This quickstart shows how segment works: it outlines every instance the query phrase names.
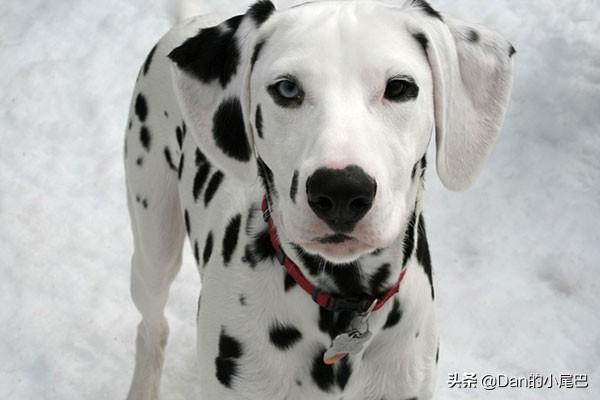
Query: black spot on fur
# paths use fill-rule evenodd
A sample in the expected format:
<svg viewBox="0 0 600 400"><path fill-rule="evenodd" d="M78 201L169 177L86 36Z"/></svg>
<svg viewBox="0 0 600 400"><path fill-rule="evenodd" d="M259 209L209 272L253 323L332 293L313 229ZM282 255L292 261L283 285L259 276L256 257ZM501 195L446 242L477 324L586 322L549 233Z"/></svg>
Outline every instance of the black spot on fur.
<svg viewBox="0 0 600 400"><path fill-rule="evenodd" d="M298 188L298 180L299 172L295 169L292 179L290 190L290 196L291 200L295 203L296 199L296 196Z"/></svg>
<svg viewBox="0 0 600 400"><path fill-rule="evenodd" d="M144 63L143 68L143 75L146 75L149 69L155 52L157 47L157 45L155 45L151 50L147 56Z"/></svg>
<svg viewBox="0 0 600 400"><path fill-rule="evenodd" d="M174 165L170 151L168 147L165 147L164 150L164 154L166 161L168 165L171 170L176 171L178 170L176 166Z"/></svg>
<svg viewBox="0 0 600 400"><path fill-rule="evenodd" d="M184 139L183 130L180 128L182 127L177 126L175 132L176 130L176 138L180 149L182 148L183 140Z"/></svg>
<svg viewBox="0 0 600 400"><path fill-rule="evenodd" d="M387 317L385 324L384 324L382 329L386 329L390 328L394 326L400 321L402 316L402 312L400 308L400 304L398 298L394 299L393 305L391 310Z"/></svg>
<svg viewBox="0 0 600 400"><path fill-rule="evenodd" d="M194 250L193 248L194 257L196 261L197 265L199 265L199 249L197 240L195 240L194 243Z"/></svg>
<svg viewBox="0 0 600 400"><path fill-rule="evenodd" d="M199 148L196 148L195 155L195 162L196 166L200 166L201 164L208 163L208 162L205 156L200 150Z"/></svg>
<svg viewBox="0 0 600 400"><path fill-rule="evenodd" d="M260 53L263 47L266 42L264 40L259 42L255 45L251 59L251 70L253 70L254 66L260 55Z"/></svg>
<svg viewBox="0 0 600 400"><path fill-rule="evenodd" d="M233 254L235 250L237 245L240 227L241 221L241 216L242 215L238 214L231 218L225 230L222 247L222 253L225 266L227 266L231 260Z"/></svg>
<svg viewBox="0 0 600 400"><path fill-rule="evenodd" d="M190 223L189 214L187 209L185 209L184 212L184 220L187 234L190 235L191 230Z"/></svg>
<svg viewBox="0 0 600 400"><path fill-rule="evenodd" d="M300 379L295 379L297 380L295 381L297 386L302 386L302 381L298 380Z"/></svg>
<svg viewBox="0 0 600 400"><path fill-rule="evenodd" d="M292 325L287 325L276 322L270 327L269 333L269 338L272 344L277 348L284 351L290 349L298 342L302 339L302 334L297 328Z"/></svg>
<svg viewBox="0 0 600 400"><path fill-rule="evenodd" d="M285 271L284 272L284 291L286 292L290 290L295 286L297 285L297 284L293 278Z"/></svg>
<svg viewBox="0 0 600 400"><path fill-rule="evenodd" d="M256 219L259 215L260 210L257 204L256 203L252 203L248 210L248 214L246 220L245 233L249 236L253 233L254 221L255 223Z"/></svg>
<svg viewBox="0 0 600 400"><path fill-rule="evenodd" d="M240 53L235 33L241 21L242 16L237 16L230 19L221 25L203 29L195 36L188 39L180 46L171 51L168 56L182 70L205 83L210 83L218 79L224 89L237 70L240 60ZM226 25L230 29L223 29Z"/></svg>
<svg viewBox="0 0 600 400"><path fill-rule="evenodd" d="M425 52L426 53L427 52L428 44L428 40L424 33L420 32L413 34L413 36L421 46Z"/></svg>
<svg viewBox="0 0 600 400"><path fill-rule="evenodd" d="M219 356L225 358L240 358L242 355L242 346L240 342L236 339L226 334L224 329L221 330L219 345Z"/></svg>
<svg viewBox="0 0 600 400"><path fill-rule="evenodd" d="M255 3L249 8L247 13L255 22L256 26L260 26L262 24L272 15L275 10L275 8L272 2L268 0L260 0Z"/></svg>
<svg viewBox="0 0 600 400"><path fill-rule="evenodd" d="M259 104L256 109L255 118L255 124L257 132L257 134L259 138L263 138L263 123L261 107Z"/></svg>
<svg viewBox="0 0 600 400"><path fill-rule="evenodd" d="M433 300L434 297L434 290L432 276L432 267L428 244L426 234L425 224L423 216L419 214L418 229L418 236L417 249L416 253L417 259L422 266L428 278L431 289L431 294Z"/></svg>
<svg viewBox="0 0 600 400"><path fill-rule="evenodd" d="M240 305L245 306L247 305L245 296L242 294L240 294L239 297L239 301Z"/></svg>
<svg viewBox="0 0 600 400"><path fill-rule="evenodd" d="M432 8L430 4L427 1L423 0L412 0L412 5L417 7L424 11L428 16L436 18L440 20L441 21L443 21L443 19L439 12Z"/></svg>
<svg viewBox="0 0 600 400"><path fill-rule="evenodd" d="M311 276L315 276L324 273L329 275L335 284L337 291L330 291L333 295L360 300L366 299L367 291L363 282L360 263L338 264L334 265L318 256L305 253L299 246L292 244L302 264ZM350 322L352 315L350 311L344 311L333 313L327 310L321 308L320 313L319 326L322 331L330 334L332 338L346 329Z"/></svg>
<svg viewBox="0 0 600 400"><path fill-rule="evenodd" d="M383 294L386 289L386 284L390 276L390 270L391 266L388 262L379 267L375 273L370 277L369 282L370 290L371 294L375 297L379 297Z"/></svg>
<svg viewBox="0 0 600 400"><path fill-rule="evenodd" d="M151 141L151 135L149 130L146 126L142 126L140 130L140 140L142 145L146 151L150 151Z"/></svg>
<svg viewBox="0 0 600 400"><path fill-rule="evenodd" d="M480 40L480 36L478 32L476 30L470 29L467 33L467 39L471 42L476 43Z"/></svg>
<svg viewBox="0 0 600 400"><path fill-rule="evenodd" d="M233 378L237 376L238 366L236 360L232 359L217 357L215 360L216 372L216 376L219 381L226 387L231 388Z"/></svg>
<svg viewBox="0 0 600 400"><path fill-rule="evenodd" d="M329 266L326 261L322 258L305 252L302 248L296 245L292 245L301 261L302 265L307 269L310 275L315 276L319 274L319 272L328 272L328 268Z"/></svg>
<svg viewBox="0 0 600 400"><path fill-rule="evenodd" d="M365 289L363 282L361 271L360 263L356 262L354 263L346 264L328 265L326 268L329 272L335 283L338 291L343 297L359 298L365 296Z"/></svg>
<svg viewBox="0 0 600 400"><path fill-rule="evenodd" d="M246 162L250 160L251 152L246 134L240 101L236 98L231 98L222 102L219 106L213 117L213 136L217 146L227 155L239 161Z"/></svg>
<svg viewBox="0 0 600 400"><path fill-rule="evenodd" d="M509 50L509 57L512 57L516 52L516 50L514 46L512 45L510 45Z"/></svg>
<svg viewBox="0 0 600 400"><path fill-rule="evenodd" d="M210 259L213 249L213 236L212 231L210 231L207 236L205 244L203 251L203 266L207 266L206 265Z"/></svg>
<svg viewBox="0 0 600 400"><path fill-rule="evenodd" d="M209 206L208 205L214 196L220 185L224 177L223 173L220 170L214 173L209 182L207 188L205 192L204 199L205 206Z"/></svg>
<svg viewBox="0 0 600 400"><path fill-rule="evenodd" d="M349 379L352 372L352 368L347 356L345 358L341 360L337 369L336 374L336 382L339 387L343 391Z"/></svg>
<svg viewBox="0 0 600 400"><path fill-rule="evenodd" d="M136 160L136 165L141 167L143 164L143 157L138 157Z"/></svg>
<svg viewBox="0 0 600 400"><path fill-rule="evenodd" d="M313 359L311 370L311 376L315 384L323 391L329 391L334 383L334 371L332 365L328 365L323 362L323 355L327 349L321 345L317 351Z"/></svg>
<svg viewBox="0 0 600 400"><path fill-rule="evenodd" d="M142 201L142 205L144 209L147 209L148 207L148 203L147 199L143 199Z"/></svg>
<svg viewBox="0 0 600 400"><path fill-rule="evenodd" d="M144 95L142 93L138 93L138 94L136 98L134 109L135 107L135 112L141 122L145 122L146 119L148 114L148 109L147 102Z"/></svg>
<svg viewBox="0 0 600 400"><path fill-rule="evenodd" d="M178 170L178 180L181 180L182 175L184 166L184 153L181 153Z"/></svg>
<svg viewBox="0 0 600 400"><path fill-rule="evenodd" d="M260 177L266 192L266 196L269 204L272 204L272 198L277 196L277 192L274 185L274 177L272 171L263 160L259 157L257 160L259 177Z"/></svg>
<svg viewBox="0 0 600 400"><path fill-rule="evenodd" d="M128 126L129 131L132 127L132 123L133 124L131 119L129 119Z"/></svg>
<svg viewBox="0 0 600 400"><path fill-rule="evenodd" d="M321 273L329 274L332 278L338 290L338 294L348 297L361 297L365 295L365 289L362 281L361 268L360 263L356 262L347 264L333 264L318 256L307 253L300 247L294 244L294 248L303 265L311 276L316 276Z"/></svg>
<svg viewBox="0 0 600 400"><path fill-rule="evenodd" d="M436 364L439 362L439 343L436 350L435 360Z"/></svg>
<svg viewBox="0 0 600 400"><path fill-rule="evenodd" d="M247 244L244 259L244 261L248 262L251 266L253 268L259 263L267 259L274 260L276 255L271 241L269 232L267 228L265 228L252 238L253 239Z"/></svg>
<svg viewBox="0 0 600 400"><path fill-rule="evenodd" d="M216 376L220 383L229 388L231 388L232 384L234 378L238 377L238 359L243 355L243 349L241 344L238 340L231 336L227 335L224 328L222 328L219 339L219 355L215 358L216 372Z"/></svg>
<svg viewBox="0 0 600 400"><path fill-rule="evenodd" d="M423 178L426 170L427 163L426 158L426 154L424 154L421 159L414 164L411 174L411 179L414 179L418 170L420 171L420 177Z"/></svg>
<svg viewBox="0 0 600 400"><path fill-rule="evenodd" d="M194 178L193 187L193 197L195 201L198 201L201 192L210 172L210 164L206 163L201 164Z"/></svg>
<svg viewBox="0 0 600 400"><path fill-rule="evenodd" d="M351 322L355 314L349 311L335 312L330 311L319 306L319 317L318 326L321 331L328 334L332 340L338 335L348 330Z"/></svg>
<svg viewBox="0 0 600 400"><path fill-rule="evenodd" d="M165 110L163 114L164 114L165 118L169 118L169 115L167 111Z"/></svg>
<svg viewBox="0 0 600 400"><path fill-rule="evenodd" d="M403 259L402 266L405 266L410 258L413 252L414 246L415 230L416 220L416 213L414 210L407 225L403 241Z"/></svg>
<svg viewBox="0 0 600 400"><path fill-rule="evenodd" d="M325 333L328 333L333 321L333 317L334 317L333 313L321 307L319 309L319 316L318 325L320 330Z"/></svg>

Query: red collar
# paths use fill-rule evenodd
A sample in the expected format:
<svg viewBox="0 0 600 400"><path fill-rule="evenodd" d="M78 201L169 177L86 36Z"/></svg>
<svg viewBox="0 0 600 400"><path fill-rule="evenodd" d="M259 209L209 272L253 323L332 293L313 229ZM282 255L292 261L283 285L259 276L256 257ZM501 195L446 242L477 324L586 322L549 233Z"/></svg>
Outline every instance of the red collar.
<svg viewBox="0 0 600 400"><path fill-rule="evenodd" d="M385 292L381 297L375 298L374 297L359 299L338 297L322 291L311 283L302 273L298 266L284 253L279 240L276 229L270 216L269 209L266 197L263 197L262 206L263 218L268 224L269 233L271 242L278 260L295 282L321 307L334 312L343 311L353 311L359 313L364 313L372 311L376 311L384 306L386 302L394 296L399 291L400 285L406 273L406 268L403 268L396 283Z"/></svg>

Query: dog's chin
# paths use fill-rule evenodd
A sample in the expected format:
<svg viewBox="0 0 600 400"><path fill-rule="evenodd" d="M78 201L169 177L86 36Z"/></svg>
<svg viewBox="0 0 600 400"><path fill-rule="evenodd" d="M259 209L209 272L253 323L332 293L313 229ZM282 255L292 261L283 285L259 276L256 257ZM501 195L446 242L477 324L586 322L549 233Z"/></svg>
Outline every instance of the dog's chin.
<svg viewBox="0 0 600 400"><path fill-rule="evenodd" d="M373 248L355 239L344 240L342 243L321 243L317 241L313 241L306 243L302 243L301 246L305 251L311 254L320 256L327 261L336 264L346 264L356 261L361 256L374 250Z"/></svg>

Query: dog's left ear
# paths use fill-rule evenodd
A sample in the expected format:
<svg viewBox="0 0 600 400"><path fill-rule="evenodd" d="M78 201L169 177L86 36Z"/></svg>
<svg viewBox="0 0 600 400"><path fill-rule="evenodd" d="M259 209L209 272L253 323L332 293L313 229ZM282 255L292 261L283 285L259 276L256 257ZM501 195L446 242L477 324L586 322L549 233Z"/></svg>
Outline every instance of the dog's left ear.
<svg viewBox="0 0 600 400"><path fill-rule="evenodd" d="M257 35L260 27L276 9L270 1L260 0L250 7L246 14L233 17L216 26L204 28L172 50L168 56L174 63L172 67L172 81L178 102L188 126L200 148L217 167L246 183L255 181L257 174L257 164L254 154L252 129L249 116L249 97L248 88L250 71Z"/></svg>
<svg viewBox="0 0 600 400"><path fill-rule="evenodd" d="M434 91L434 103L436 127L437 167L439 178L448 189L459 191L467 189L476 178L484 162L497 140L508 104L512 86L512 57L515 51L512 45L497 33L483 27L465 23L457 19L437 13L425 1L413 0L409 11L414 17L414 23L409 25L409 29L414 37L425 50L432 72Z"/></svg>

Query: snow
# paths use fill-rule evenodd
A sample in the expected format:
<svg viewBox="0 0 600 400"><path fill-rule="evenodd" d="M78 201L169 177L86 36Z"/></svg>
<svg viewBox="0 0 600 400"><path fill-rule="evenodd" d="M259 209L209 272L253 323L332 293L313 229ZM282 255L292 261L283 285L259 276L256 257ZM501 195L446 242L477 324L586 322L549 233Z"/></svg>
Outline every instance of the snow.
<svg viewBox="0 0 600 400"><path fill-rule="evenodd" d="M442 337L437 397L457 399L600 399L600 286L600 32L600 8L595 0L498 0L492 3L473 0L434 0L435 8L502 31L517 47L514 94L501 140L475 187L465 193L451 193L442 188L432 168L427 175L426 212L434 264L438 317ZM131 376L137 313L129 297L129 259L133 247L125 203L122 149L129 100L137 71L150 47L170 26L167 0L104 0L100 2L67 0L6 0L0 3L0 105L0 360L0 399L124 399ZM200 285L188 248L182 270L173 286L167 310L171 328L162 388L164 399L197 398L195 339L195 307ZM585 373L589 378L589 389L500 389L493 391L448 388L448 373L500 373L512 376ZM210 0L202 9L243 9L247 2ZM293 2L278 1L280 8Z"/></svg>

